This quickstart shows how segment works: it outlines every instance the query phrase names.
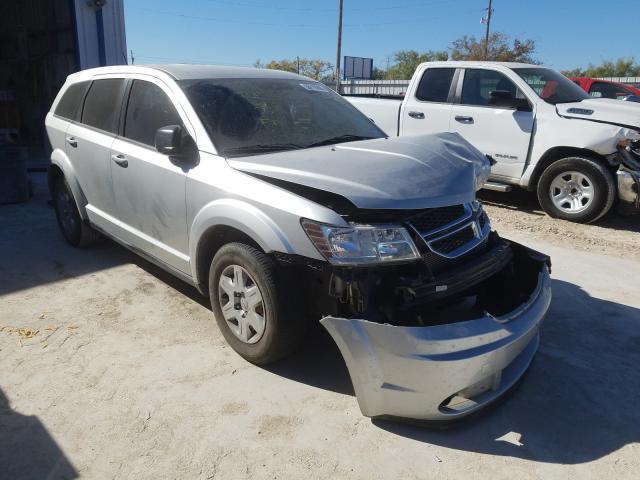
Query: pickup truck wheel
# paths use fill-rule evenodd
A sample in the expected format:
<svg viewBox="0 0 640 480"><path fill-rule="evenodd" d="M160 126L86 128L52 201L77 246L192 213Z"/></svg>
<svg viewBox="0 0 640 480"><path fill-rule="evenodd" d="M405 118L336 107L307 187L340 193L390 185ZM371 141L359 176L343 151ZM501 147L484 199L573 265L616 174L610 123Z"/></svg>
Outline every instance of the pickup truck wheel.
<svg viewBox="0 0 640 480"><path fill-rule="evenodd" d="M52 194L54 209L55 209L57 222L62 233L67 242L75 247L84 247L89 246L97 242L101 237L99 233L94 230L82 220L70 188L64 177L60 176L55 181Z"/></svg>
<svg viewBox="0 0 640 480"><path fill-rule="evenodd" d="M614 202L616 189L613 177L610 171L598 162L588 157L568 157L555 162L545 169L538 182L537 193L540 205L549 216L579 223L590 223L600 218L609 211Z"/></svg>
<svg viewBox="0 0 640 480"><path fill-rule="evenodd" d="M209 290L212 307L217 323L226 340L234 350L247 360L255 364L264 365L275 361L287 355L299 345L304 329L303 318L295 315L294 303L288 302L284 296L287 285L285 279L279 277L275 263L263 253L253 247L239 243L231 243L221 247L212 260L209 276Z"/></svg>

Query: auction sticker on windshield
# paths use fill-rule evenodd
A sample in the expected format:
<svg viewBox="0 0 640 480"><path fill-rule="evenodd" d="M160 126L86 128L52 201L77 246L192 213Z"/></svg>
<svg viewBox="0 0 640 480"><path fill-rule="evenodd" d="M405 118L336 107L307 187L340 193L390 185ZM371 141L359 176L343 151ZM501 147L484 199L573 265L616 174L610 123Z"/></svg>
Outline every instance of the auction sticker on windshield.
<svg viewBox="0 0 640 480"><path fill-rule="evenodd" d="M327 87L322 84L318 83L300 83L301 86L307 90L312 91L326 92L330 90Z"/></svg>

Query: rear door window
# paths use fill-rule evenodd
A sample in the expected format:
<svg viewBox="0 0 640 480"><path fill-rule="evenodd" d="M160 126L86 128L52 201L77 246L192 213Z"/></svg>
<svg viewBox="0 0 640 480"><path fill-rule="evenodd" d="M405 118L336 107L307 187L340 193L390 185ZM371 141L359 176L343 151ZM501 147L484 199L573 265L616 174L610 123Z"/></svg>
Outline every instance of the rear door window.
<svg viewBox="0 0 640 480"><path fill-rule="evenodd" d="M117 133L117 122L120 109L124 84L124 79L101 79L92 82L85 100L81 119L82 123L111 133Z"/></svg>
<svg viewBox="0 0 640 480"><path fill-rule="evenodd" d="M76 120L78 119L80 107L85 93L90 82L88 80L83 82L79 82L71 85L67 88L55 109L55 115L71 120Z"/></svg>
<svg viewBox="0 0 640 480"><path fill-rule="evenodd" d="M171 125L184 125L171 100L161 88L153 83L141 80L134 80L129 97L124 126L124 137L151 146L155 146L155 134L159 128Z"/></svg>
<svg viewBox="0 0 640 480"><path fill-rule="evenodd" d="M455 72L455 68L429 68L424 73L421 79L416 92L416 98L421 101L446 103L448 99L452 80Z"/></svg>

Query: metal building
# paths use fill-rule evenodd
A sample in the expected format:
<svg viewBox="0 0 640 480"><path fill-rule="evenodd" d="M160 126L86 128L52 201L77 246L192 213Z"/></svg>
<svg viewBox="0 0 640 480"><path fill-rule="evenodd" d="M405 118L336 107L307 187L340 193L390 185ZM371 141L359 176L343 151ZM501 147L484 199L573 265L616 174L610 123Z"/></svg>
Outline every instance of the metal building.
<svg viewBox="0 0 640 480"><path fill-rule="evenodd" d="M104 65L127 64L123 0L2 0L0 4L0 146L11 143L21 145L26 151L30 162L37 162L48 155L43 121L57 92L68 74L79 70Z"/></svg>

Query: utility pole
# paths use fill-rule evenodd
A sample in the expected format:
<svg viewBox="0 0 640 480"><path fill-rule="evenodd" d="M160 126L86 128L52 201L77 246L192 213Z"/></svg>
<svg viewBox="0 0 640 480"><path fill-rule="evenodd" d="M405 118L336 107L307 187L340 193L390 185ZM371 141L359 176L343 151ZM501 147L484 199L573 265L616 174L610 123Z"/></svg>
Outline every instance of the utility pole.
<svg viewBox="0 0 640 480"><path fill-rule="evenodd" d="M487 11L486 22L486 29L484 47L484 54L485 60L488 60L489 46L490 24L493 11L492 4L492 0L489 0Z"/></svg>
<svg viewBox="0 0 640 480"><path fill-rule="evenodd" d="M131 48L131 64L134 65L135 61L133 50Z"/></svg>
<svg viewBox="0 0 640 480"><path fill-rule="evenodd" d="M300 72L300 61L299 56L296 57L297 61L297 73L299 76Z"/></svg>
<svg viewBox="0 0 640 480"><path fill-rule="evenodd" d="M340 94L340 74L341 52L342 30L343 4L343 0L339 0L338 26L337 48L336 63L335 75L336 87L336 92Z"/></svg>

